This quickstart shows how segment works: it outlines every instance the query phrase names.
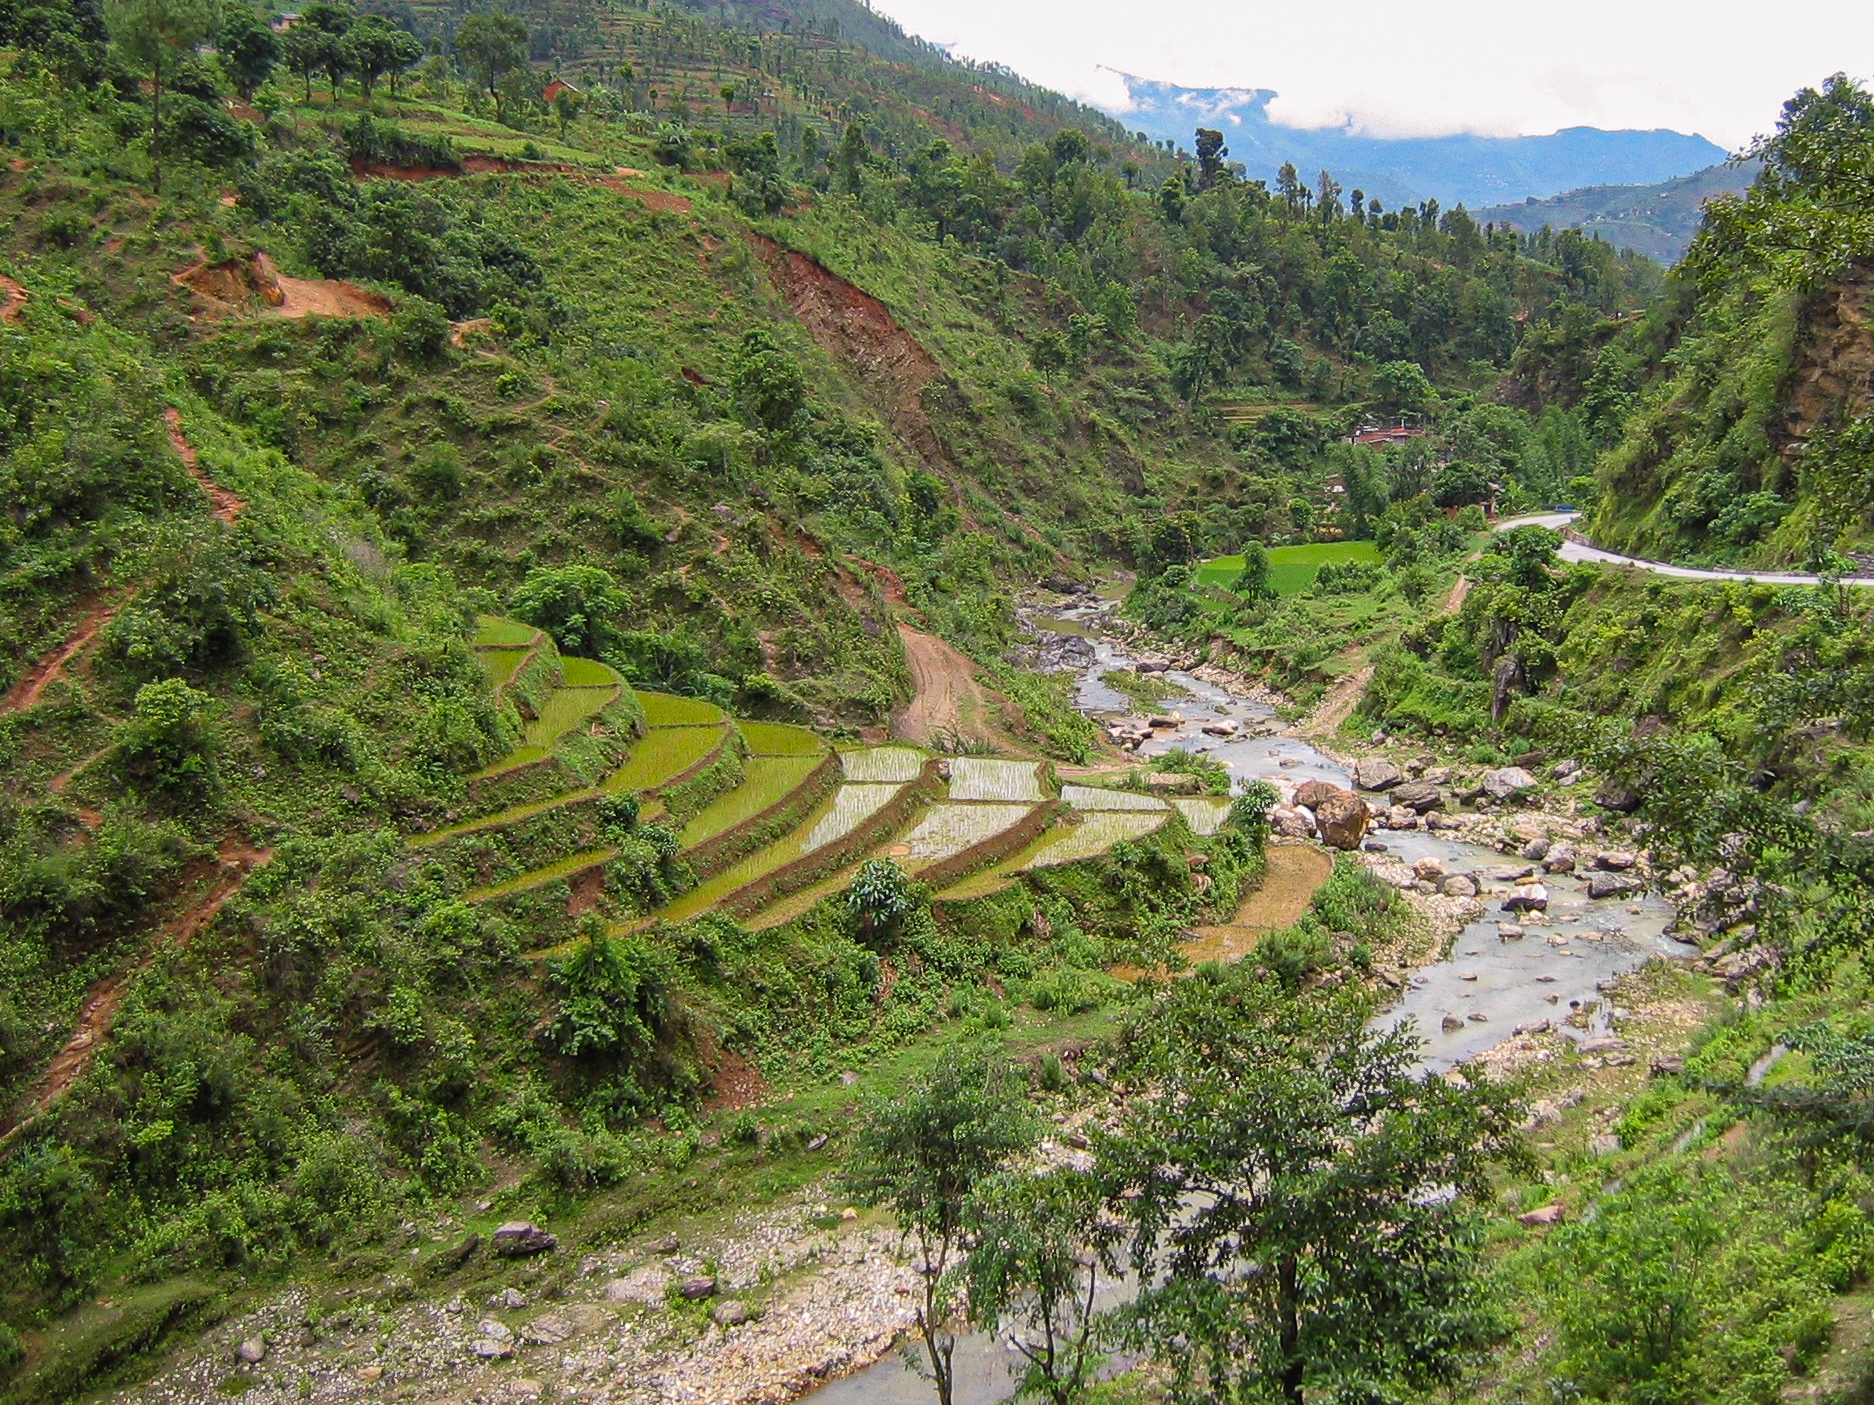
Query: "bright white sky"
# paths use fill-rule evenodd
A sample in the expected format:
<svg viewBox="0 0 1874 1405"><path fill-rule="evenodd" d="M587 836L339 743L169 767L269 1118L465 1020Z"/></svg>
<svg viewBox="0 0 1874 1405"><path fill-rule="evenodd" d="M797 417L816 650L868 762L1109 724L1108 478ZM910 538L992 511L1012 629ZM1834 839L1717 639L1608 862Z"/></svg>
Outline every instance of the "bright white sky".
<svg viewBox="0 0 1874 1405"><path fill-rule="evenodd" d="M1111 108L1124 100L1124 86L1101 65L1190 87L1261 87L1280 91L1270 115L1293 126L1337 125L1349 116L1377 134L1541 134L1572 125L1694 131L1730 149L1771 128L1786 98L1840 70L1864 79L1874 72L1874 6L1860 0L1557 0L1534 4L1503 0L1100 0L872 0L873 7L932 42L951 44L957 56L1004 63L1027 78Z"/></svg>

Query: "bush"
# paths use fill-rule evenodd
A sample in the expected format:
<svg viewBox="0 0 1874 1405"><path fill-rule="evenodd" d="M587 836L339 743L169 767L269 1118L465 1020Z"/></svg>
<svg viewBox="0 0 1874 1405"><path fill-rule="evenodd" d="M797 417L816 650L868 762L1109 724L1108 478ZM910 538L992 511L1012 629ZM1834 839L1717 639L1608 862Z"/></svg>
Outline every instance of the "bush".
<svg viewBox="0 0 1874 1405"><path fill-rule="evenodd" d="M143 685L136 694L134 716L117 730L116 767L127 782L143 790L186 800L204 801L218 791L217 742L213 725L221 709L213 698L175 677Z"/></svg>
<svg viewBox="0 0 1874 1405"><path fill-rule="evenodd" d="M442 356L447 348L452 328L446 312L441 306L417 294L409 294L400 303L389 324L393 342L401 354L411 361L432 361Z"/></svg>

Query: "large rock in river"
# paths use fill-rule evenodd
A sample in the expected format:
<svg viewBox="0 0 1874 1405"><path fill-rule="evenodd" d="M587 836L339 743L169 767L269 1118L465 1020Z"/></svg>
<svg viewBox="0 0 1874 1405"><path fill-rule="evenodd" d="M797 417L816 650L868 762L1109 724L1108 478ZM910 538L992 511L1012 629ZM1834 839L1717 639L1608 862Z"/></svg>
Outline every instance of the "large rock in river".
<svg viewBox="0 0 1874 1405"><path fill-rule="evenodd" d="M1512 766L1488 771L1481 777L1480 786L1483 793L1498 802L1507 801L1535 788L1537 784L1536 778L1527 770L1520 767Z"/></svg>
<svg viewBox="0 0 1874 1405"><path fill-rule="evenodd" d="M1406 807L1421 815L1440 806L1444 798L1442 791L1437 785L1425 780L1419 780L1402 784L1392 791L1389 797L1394 805Z"/></svg>
<svg viewBox="0 0 1874 1405"><path fill-rule="evenodd" d="M1338 849L1350 851L1358 847L1367 830L1370 814L1367 802L1350 791L1335 789L1314 807L1317 826L1324 842Z"/></svg>
<svg viewBox="0 0 1874 1405"><path fill-rule="evenodd" d="M1312 809L1316 809L1322 801L1332 795L1346 793L1339 787L1323 780L1309 780L1299 785L1294 795L1294 804Z"/></svg>
<svg viewBox="0 0 1874 1405"><path fill-rule="evenodd" d="M1380 757L1368 757L1357 760L1353 771L1355 783L1360 789L1382 792L1403 784L1406 778L1404 772L1390 761Z"/></svg>

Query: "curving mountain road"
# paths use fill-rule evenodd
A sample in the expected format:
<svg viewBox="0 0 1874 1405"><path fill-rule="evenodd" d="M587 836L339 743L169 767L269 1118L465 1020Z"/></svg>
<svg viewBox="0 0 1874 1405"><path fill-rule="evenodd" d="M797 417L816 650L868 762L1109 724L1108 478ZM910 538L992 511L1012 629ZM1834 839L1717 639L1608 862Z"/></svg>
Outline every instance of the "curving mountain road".
<svg viewBox="0 0 1874 1405"><path fill-rule="evenodd" d="M1571 539L1565 539L1557 551L1563 561L1631 567L1651 573L1679 579L1711 581L1731 581L1777 585L1819 585L1823 581L1816 575L1799 573L1732 571L1685 567L1617 554ZM1561 532L1580 516L1576 511L1529 515L1503 520L1495 524L1494 530L1503 531L1522 526L1543 526ZM1841 584L1874 588L1874 576L1844 577Z"/></svg>

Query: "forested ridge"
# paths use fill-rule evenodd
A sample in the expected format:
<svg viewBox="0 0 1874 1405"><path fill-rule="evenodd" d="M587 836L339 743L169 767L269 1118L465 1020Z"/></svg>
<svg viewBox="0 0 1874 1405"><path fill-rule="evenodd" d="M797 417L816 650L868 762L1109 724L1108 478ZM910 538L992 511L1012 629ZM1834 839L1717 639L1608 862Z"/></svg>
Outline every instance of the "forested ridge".
<svg viewBox="0 0 1874 1405"><path fill-rule="evenodd" d="M1858 1145L1815 1130L1855 1108L1865 610L1844 594L1679 594L1553 568L1547 538L1482 539L1485 518L1572 500L1610 542L1783 561L1855 548L1858 405L1844 392L1810 417L1792 491L1725 447L1717 512L1687 515L1671 455L1711 429L1731 377L1834 338L1822 384L1857 356L1854 182L1867 98L1847 82L1794 104L1753 193L1713 216L1679 272L1572 231L1516 232L1431 203L1392 210L1321 171L1245 181L1215 131L1157 144L1003 71L962 65L850 5L307 6L290 25L232 0L13 1L0 26L0 1263L0 1400L73 1400L145 1381L222 1322L296 1292L292 1336L348 1352L405 1304L571 1294L578 1254L817 1191L953 1248L993 1232L1023 1252L948 1283L980 1318L1024 1312L1114 1248L1089 1204L1133 1204L1129 1243L1172 1275L1097 1351L1209 1333L1157 1392L1518 1398L1552 1376L1557 1399L1775 1399L1794 1371L1863 1369L1833 1306L1867 1271ZM1265 883L1274 799L1190 752L1138 768L1072 705L1071 675L1032 673L1016 593L1076 590L1136 574L1127 614L1161 640L1270 681L1306 704L1369 662L1373 677L1343 740L1380 732L1479 766L1574 749L1660 806L1592 811L1696 869L1727 863L1751 883L1769 1003L1730 1005L1698 986L1704 1052L1617 1114L1637 1172L1593 1227L1512 1245L1514 1215L1588 1181L1585 1125L1531 1162L1510 1083L1419 1084L1408 1041L1362 1034L1373 1001L1430 938L1397 896L1348 858L1240 965L1134 984ZM1213 1300L1236 1228L1220 1214L1207 1260L1156 1219L1213 1169L1175 1099L1234 1107L1238 1166L1299 1155L1256 1091L1313 1078L1320 1158L1363 1145L1375 1189L1291 1225L1286 1259L1330 1286L1305 1310L1292 1284ZM1088 1140L1091 1180L1007 1178L1047 1121L1101 1106L1114 1080L1170 1090ZM1606 1345L1614 1302L1692 1253L1698 1273L1637 1366ZM1733 1075L1800 1015L1818 1090L1759 1111ZM1701 1240L1654 1244L1650 1206L1691 1194L1760 1262L1756 1297ZM920 1117L980 1123L980 1163L924 1167ZM669 1328L688 1347L737 1328L672 1288ZM1067 1351L1033 1379L1060 1401L1102 1389ZM416 1366L350 1356L298 1380L379 1382ZM203 1390L259 1391L270 1335ZM1342 551L1295 590L1267 550ZM1698 1169L1731 1124L1793 1126L1761 1141ZM1335 1087L1375 1088L1370 1126L1341 1129ZM1675 1312L1724 1330L1732 1354L1694 1352ZM1697 1123L1700 1139L1643 1173L1649 1141ZM562 1251L542 1259L498 1224L550 1225ZM1528 1283L1558 1274L1589 1285L1516 1308ZM1283 1199L1229 1207L1266 1233ZM1335 1214L1371 1257L1332 1254ZM1414 1199L1434 1171L1459 1199Z"/></svg>

